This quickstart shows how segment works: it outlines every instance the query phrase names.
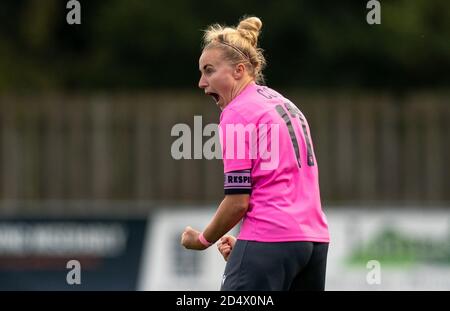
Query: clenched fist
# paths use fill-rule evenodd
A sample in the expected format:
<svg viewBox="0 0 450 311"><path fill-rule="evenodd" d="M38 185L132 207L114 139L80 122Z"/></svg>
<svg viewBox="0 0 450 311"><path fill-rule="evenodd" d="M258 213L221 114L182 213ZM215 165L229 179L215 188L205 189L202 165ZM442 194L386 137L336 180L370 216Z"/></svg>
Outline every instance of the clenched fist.
<svg viewBox="0 0 450 311"><path fill-rule="evenodd" d="M225 261L227 261L230 254L236 242L236 238L230 235L226 235L222 237L217 245L219 251L222 255Z"/></svg>
<svg viewBox="0 0 450 311"><path fill-rule="evenodd" d="M181 236L181 243L186 249L199 250L203 250L207 248L199 241L199 236L201 232L198 231L189 226L187 226Z"/></svg>

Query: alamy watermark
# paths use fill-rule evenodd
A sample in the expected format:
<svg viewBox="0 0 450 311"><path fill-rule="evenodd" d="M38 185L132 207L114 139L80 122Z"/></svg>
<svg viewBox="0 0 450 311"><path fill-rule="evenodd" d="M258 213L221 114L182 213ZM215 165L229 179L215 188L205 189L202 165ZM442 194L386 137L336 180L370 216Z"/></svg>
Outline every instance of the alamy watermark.
<svg viewBox="0 0 450 311"><path fill-rule="evenodd" d="M80 285L81 283L81 265L79 261L77 260L71 260L67 262L66 267L68 269L72 269L67 273L66 280L67 284L72 285Z"/></svg>
<svg viewBox="0 0 450 311"><path fill-rule="evenodd" d="M367 262L366 267L366 268L371 270L366 274L366 282L370 285L377 285L381 284L381 265L379 261L377 260L371 260Z"/></svg>
<svg viewBox="0 0 450 311"><path fill-rule="evenodd" d="M371 10L367 13L366 18L366 20L369 25L380 24L381 24L381 5L379 1L375 0L371 0L367 2L366 8Z"/></svg>
<svg viewBox="0 0 450 311"><path fill-rule="evenodd" d="M81 24L81 5L79 1L75 0L71 0L67 2L66 7L66 8L71 10L66 14L66 20L69 25L77 24Z"/></svg>
<svg viewBox="0 0 450 311"><path fill-rule="evenodd" d="M223 154L226 160L235 159L261 159L261 169L266 170L272 170L278 167L279 161L279 124L229 124L223 127L219 127L216 123L208 124L203 128L202 121L202 116L194 116L194 129L192 134L191 128L186 124L177 124L172 127L171 136L179 136L172 144L171 149L171 156L176 160L185 159L223 159ZM209 138L203 145L203 137L209 137ZM222 145L225 149L222 153Z"/></svg>

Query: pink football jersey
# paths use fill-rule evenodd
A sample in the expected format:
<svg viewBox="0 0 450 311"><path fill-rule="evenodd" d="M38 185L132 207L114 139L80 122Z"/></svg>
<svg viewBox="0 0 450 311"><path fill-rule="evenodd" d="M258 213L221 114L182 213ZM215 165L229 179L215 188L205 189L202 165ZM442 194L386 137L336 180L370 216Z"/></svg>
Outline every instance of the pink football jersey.
<svg viewBox="0 0 450 311"><path fill-rule="evenodd" d="M242 222L238 239L265 242L300 241L329 242L329 235L327 221L322 209L320 195L318 169L308 124L306 118L292 102L270 88L251 83L223 109L220 119L219 130L221 141L225 178L225 194L242 193L250 193L250 201L248 210Z"/></svg>

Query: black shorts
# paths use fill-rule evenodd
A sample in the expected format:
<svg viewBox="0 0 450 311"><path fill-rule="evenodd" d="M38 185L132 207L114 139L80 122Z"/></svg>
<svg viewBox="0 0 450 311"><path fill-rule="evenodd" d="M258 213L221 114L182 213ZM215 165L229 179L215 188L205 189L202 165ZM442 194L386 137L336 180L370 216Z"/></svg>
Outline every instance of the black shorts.
<svg viewBox="0 0 450 311"><path fill-rule="evenodd" d="M221 291L232 291L236 290L251 291L324 290L325 286L326 265L328 249L328 243L312 242L301 241L295 242L257 242L253 241L237 240L228 260L223 277Z"/></svg>

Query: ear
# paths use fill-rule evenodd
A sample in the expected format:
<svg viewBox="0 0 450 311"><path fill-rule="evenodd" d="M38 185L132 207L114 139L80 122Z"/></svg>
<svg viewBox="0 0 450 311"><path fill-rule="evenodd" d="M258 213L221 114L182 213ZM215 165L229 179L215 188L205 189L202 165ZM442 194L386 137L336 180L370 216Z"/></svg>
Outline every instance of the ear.
<svg viewBox="0 0 450 311"><path fill-rule="evenodd" d="M242 63L240 63L235 66L235 69L233 73L234 78L237 80L241 79L244 76L246 69L245 65Z"/></svg>

